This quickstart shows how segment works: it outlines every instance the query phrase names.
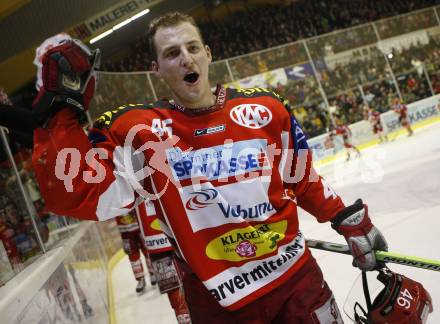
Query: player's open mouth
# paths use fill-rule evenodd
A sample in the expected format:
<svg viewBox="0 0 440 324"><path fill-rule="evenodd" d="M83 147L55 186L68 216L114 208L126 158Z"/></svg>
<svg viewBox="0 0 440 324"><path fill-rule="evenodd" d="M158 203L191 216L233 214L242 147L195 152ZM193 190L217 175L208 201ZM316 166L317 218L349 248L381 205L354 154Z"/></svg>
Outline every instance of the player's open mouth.
<svg viewBox="0 0 440 324"><path fill-rule="evenodd" d="M185 81L189 83L193 84L197 82L199 78L199 74L195 72L191 72L191 73L186 74L184 78L184 82Z"/></svg>

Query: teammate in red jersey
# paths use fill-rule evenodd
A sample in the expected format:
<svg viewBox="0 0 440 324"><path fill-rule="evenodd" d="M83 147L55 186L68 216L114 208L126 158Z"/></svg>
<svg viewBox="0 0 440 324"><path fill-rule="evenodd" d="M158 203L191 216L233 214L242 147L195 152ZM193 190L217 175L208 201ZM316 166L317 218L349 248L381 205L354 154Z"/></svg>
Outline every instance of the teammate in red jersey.
<svg viewBox="0 0 440 324"><path fill-rule="evenodd" d="M102 115L92 129L88 140L78 122L77 113L87 109L94 87L93 69L97 55L68 40L42 52L40 92L34 103L34 111L43 127L36 130L33 160L42 191L49 208L57 213L74 217L101 220L122 215L138 203L139 196L152 200L158 216L160 227L174 245L192 323L343 323L332 293L311 253L299 228L297 206L305 209L320 222L331 222L333 228L347 240L354 258L354 265L367 271L377 267L373 249L387 250L386 241L370 220L367 206L360 200L346 207L339 196L312 167L311 154L303 131L291 112L289 102L271 91L261 88L233 89L220 87L212 94L208 76L211 54L192 18L180 13L169 13L154 20L149 27L150 42L154 54L153 71L169 85L172 99L159 101L151 105L133 104L119 107Z"/></svg>
<svg viewBox="0 0 440 324"><path fill-rule="evenodd" d="M408 132L408 136L411 136L413 133L409 120L407 106L401 102L398 98L394 98L392 109L398 116L399 121L402 127L406 128Z"/></svg>
<svg viewBox="0 0 440 324"><path fill-rule="evenodd" d="M380 113L376 110L372 108L371 108L366 105L365 107L364 105L364 119L370 122L372 129L373 133L377 135L379 140L379 143L383 143L384 141L388 141L388 136L383 132L383 128L382 123L380 117Z"/></svg>
<svg viewBox="0 0 440 324"><path fill-rule="evenodd" d="M331 136L336 135L341 135L343 140L344 147L346 148L347 156L346 162L347 161L349 161L351 156L350 151L355 151L358 157L361 154L358 148L352 144L352 133L349 127L342 121L341 117L337 117L335 118L336 124L336 128L332 131Z"/></svg>
<svg viewBox="0 0 440 324"><path fill-rule="evenodd" d="M167 293L170 304L175 313L178 324L186 324L191 323L189 310L184 297L183 289L181 289L181 274L173 258L174 253L168 237L162 232L154 205L151 201L143 202L135 208L139 221L142 226L141 231L144 238L145 245L148 249L149 258L159 289L162 294Z"/></svg>
<svg viewBox="0 0 440 324"><path fill-rule="evenodd" d="M173 250L167 238L160 229L154 206L151 202L143 202L127 215L116 217L116 222L122 238L124 251L129 257L130 262L135 278L138 282L135 292L142 293L145 289L145 279L143 267L140 257L141 250L144 255L149 273L151 285L156 285L158 278L159 292L167 294L171 305L175 312L176 318L179 324L183 324L190 323L190 315L182 292L180 288L179 275L176 269L169 265L166 270L162 266L168 262L171 258ZM160 274L156 279L156 273ZM156 272L153 268L158 268ZM175 273L174 280L172 274Z"/></svg>
<svg viewBox="0 0 440 324"><path fill-rule="evenodd" d="M144 272L141 257L141 251L145 258L152 286L156 284L155 276L151 266L148 265L151 264L147 248L146 248L143 236L141 232L135 211L133 211L125 215L116 217L117 226L122 238L124 252L128 255L135 279L138 281L136 292L140 293L144 291L146 286Z"/></svg>

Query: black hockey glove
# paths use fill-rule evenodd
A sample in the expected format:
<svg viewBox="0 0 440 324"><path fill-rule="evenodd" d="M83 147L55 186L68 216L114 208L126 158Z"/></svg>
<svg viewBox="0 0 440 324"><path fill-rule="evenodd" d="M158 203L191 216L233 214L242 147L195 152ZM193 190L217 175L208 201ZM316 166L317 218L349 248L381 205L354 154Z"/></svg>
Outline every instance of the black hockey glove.
<svg viewBox="0 0 440 324"><path fill-rule="evenodd" d="M99 50L91 51L88 47L78 40L68 38L59 42L53 47L47 46L47 51L43 51L37 59L40 63L41 71L38 76L41 84L38 94L33 103L33 114L37 125L44 126L51 117L62 108L71 107L78 111L80 117L87 110L95 89L96 78L95 69L99 68L100 58L100 54Z"/></svg>
<svg viewBox="0 0 440 324"><path fill-rule="evenodd" d="M368 209L367 205L363 204L362 200L358 199L353 205L347 207L343 210L339 212L333 220L331 220L332 226L339 234L343 235L347 242L354 260L353 261L353 265L365 271L369 271L374 269L383 267L383 264L378 264L375 257L374 250L388 251L388 247L385 239L379 230L372 224L368 214Z"/></svg>

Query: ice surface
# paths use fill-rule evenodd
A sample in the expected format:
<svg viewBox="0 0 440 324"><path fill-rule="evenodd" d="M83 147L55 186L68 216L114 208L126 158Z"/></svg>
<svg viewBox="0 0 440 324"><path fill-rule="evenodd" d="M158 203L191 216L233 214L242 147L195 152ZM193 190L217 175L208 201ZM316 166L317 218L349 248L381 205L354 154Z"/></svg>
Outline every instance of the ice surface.
<svg viewBox="0 0 440 324"><path fill-rule="evenodd" d="M129 260L126 255L115 267L112 274L115 308L116 324L138 324L142 323L166 324L177 323L172 309L168 300L167 295L161 295L156 287L151 286L147 269L144 262L144 270L146 273L146 288L144 294L137 294L135 290L137 283L132 272Z"/></svg>

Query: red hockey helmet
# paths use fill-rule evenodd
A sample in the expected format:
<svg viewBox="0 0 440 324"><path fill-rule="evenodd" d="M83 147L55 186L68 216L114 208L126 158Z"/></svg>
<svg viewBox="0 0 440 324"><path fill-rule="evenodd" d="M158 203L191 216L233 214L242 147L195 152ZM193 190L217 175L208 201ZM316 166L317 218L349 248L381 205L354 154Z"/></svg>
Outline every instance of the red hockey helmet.
<svg viewBox="0 0 440 324"><path fill-rule="evenodd" d="M387 268L379 270L377 278L384 286L372 303L370 301L367 280L363 272L363 284L365 297L367 301L367 305L368 313L366 314L362 307L358 304L364 316L357 314L357 310L355 305L355 319L356 323L367 324L421 324L425 323L429 313L433 312L432 300L430 295L421 283L417 282L402 275L393 272Z"/></svg>

